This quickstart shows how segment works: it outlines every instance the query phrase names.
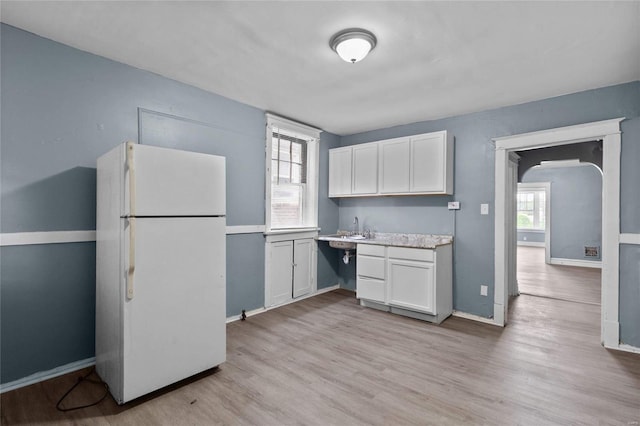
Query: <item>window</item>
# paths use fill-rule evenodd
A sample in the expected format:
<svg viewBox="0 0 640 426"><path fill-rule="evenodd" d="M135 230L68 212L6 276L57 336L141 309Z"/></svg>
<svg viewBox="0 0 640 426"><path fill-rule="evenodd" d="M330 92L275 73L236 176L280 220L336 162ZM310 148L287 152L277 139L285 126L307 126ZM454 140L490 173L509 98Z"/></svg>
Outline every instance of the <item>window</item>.
<svg viewBox="0 0 640 426"><path fill-rule="evenodd" d="M537 230L544 231L546 222L546 192L544 187L532 187L527 185L519 184L517 196L517 226L518 230Z"/></svg>
<svg viewBox="0 0 640 426"><path fill-rule="evenodd" d="M272 230L317 227L318 148L319 130L267 114L267 165L266 206L267 230Z"/></svg>

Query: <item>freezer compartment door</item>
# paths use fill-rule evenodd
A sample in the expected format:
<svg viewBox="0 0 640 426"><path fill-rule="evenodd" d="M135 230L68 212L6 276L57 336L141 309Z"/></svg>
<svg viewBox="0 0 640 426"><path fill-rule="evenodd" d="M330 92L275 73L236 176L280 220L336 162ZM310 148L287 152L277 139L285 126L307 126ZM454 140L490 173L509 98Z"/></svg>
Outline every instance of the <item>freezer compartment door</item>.
<svg viewBox="0 0 640 426"><path fill-rule="evenodd" d="M123 216L218 216L225 215L226 196L225 169L225 157L130 143L124 145L125 152Z"/></svg>
<svg viewBox="0 0 640 426"><path fill-rule="evenodd" d="M128 241L127 247L134 250L134 256L125 253L125 277L132 268L132 293L122 292L124 308L123 323L124 328L123 355L123 394L120 402L126 402L160 388L221 364L226 359L226 329L225 218L135 218L135 240L130 239L130 224L123 229L123 237ZM135 262L131 269L130 258Z"/></svg>

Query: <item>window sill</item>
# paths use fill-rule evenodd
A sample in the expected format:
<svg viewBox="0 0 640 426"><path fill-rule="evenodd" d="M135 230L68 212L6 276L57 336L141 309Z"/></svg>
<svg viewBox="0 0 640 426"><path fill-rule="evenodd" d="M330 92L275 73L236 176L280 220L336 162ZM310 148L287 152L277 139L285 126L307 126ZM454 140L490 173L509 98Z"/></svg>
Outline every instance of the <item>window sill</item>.
<svg viewBox="0 0 640 426"><path fill-rule="evenodd" d="M304 228L294 228L278 229L268 230L264 232L264 235L277 235L297 233L308 232L316 232L321 230L321 228L317 227L306 227Z"/></svg>
<svg viewBox="0 0 640 426"><path fill-rule="evenodd" d="M538 233L545 233L545 230L543 229L523 229L519 228L518 227L517 232L521 232Z"/></svg>
<svg viewBox="0 0 640 426"><path fill-rule="evenodd" d="M318 236L319 227L312 227L308 228L282 229L266 231L265 230L264 234L266 238L266 242L269 243L281 241L294 240L310 238L314 238Z"/></svg>

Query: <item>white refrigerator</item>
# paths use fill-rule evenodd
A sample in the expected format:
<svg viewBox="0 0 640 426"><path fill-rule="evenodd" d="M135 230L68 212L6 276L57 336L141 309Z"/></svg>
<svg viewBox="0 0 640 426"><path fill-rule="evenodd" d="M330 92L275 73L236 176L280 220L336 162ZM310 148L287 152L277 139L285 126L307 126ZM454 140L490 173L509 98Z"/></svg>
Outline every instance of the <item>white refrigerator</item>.
<svg viewBox="0 0 640 426"><path fill-rule="evenodd" d="M220 365L226 359L226 328L225 157L154 147L127 142L100 157L97 162L96 325L96 371L108 386L117 403L121 404L198 373Z"/></svg>

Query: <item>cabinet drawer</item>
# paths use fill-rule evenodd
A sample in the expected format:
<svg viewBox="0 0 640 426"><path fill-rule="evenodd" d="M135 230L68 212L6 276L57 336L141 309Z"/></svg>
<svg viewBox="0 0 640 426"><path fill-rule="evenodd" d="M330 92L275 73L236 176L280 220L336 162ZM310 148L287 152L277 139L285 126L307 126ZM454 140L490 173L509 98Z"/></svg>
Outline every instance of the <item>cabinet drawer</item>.
<svg viewBox="0 0 640 426"><path fill-rule="evenodd" d="M357 257L357 273L358 277L363 277L376 278L384 280L385 278L385 259L383 258L369 256L359 253Z"/></svg>
<svg viewBox="0 0 640 426"><path fill-rule="evenodd" d="M366 244L357 244L357 250L358 254L385 257L385 246L380 245Z"/></svg>
<svg viewBox="0 0 640 426"><path fill-rule="evenodd" d="M389 258L409 260L433 262L435 257L434 254L436 250L428 249L404 248L402 247L389 247Z"/></svg>
<svg viewBox="0 0 640 426"><path fill-rule="evenodd" d="M384 303L385 301L385 281L358 277L356 285L356 292L357 298L361 298Z"/></svg>

